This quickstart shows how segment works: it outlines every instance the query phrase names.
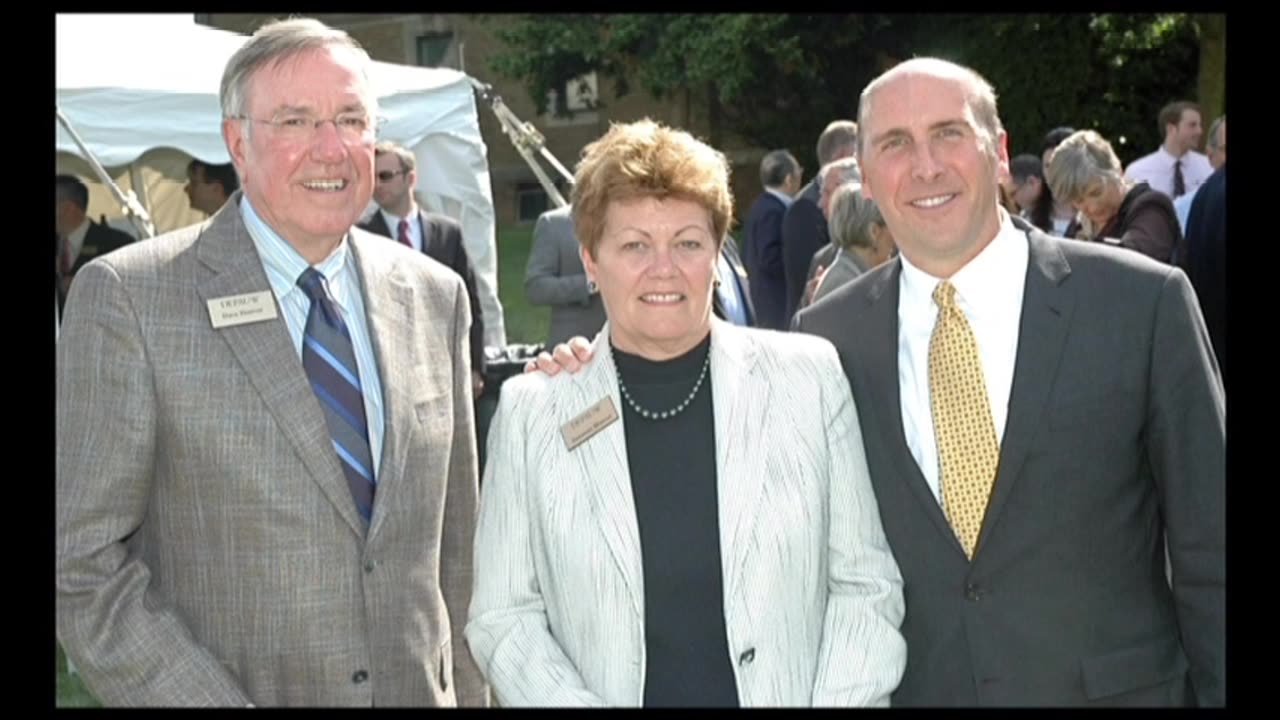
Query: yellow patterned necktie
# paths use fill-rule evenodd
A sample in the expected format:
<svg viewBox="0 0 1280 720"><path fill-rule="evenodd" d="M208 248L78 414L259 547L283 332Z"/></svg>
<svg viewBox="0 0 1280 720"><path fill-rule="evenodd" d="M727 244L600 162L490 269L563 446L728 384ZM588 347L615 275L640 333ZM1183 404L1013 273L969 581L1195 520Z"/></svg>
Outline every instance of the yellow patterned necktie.
<svg viewBox="0 0 1280 720"><path fill-rule="evenodd" d="M944 511L967 556L972 559L997 469L999 450L976 339L963 313L955 302L955 287L944 279L935 289L932 297L940 310L929 347L929 383L932 414L939 452Z"/></svg>

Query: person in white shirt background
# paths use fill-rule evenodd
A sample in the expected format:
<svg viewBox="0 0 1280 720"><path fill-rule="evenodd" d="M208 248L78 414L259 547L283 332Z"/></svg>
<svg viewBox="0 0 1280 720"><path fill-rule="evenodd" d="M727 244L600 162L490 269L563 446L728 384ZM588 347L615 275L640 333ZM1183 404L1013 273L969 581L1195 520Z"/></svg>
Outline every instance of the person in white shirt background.
<svg viewBox="0 0 1280 720"><path fill-rule="evenodd" d="M1211 167L1215 171L1225 165L1226 159L1226 137L1225 114L1213 122L1208 133L1206 147L1207 157ZM1187 221L1191 205L1199 190L1198 186L1195 191L1188 192L1174 201L1174 207L1181 228L1185 236L1187 229Z"/></svg>
<svg viewBox="0 0 1280 720"><path fill-rule="evenodd" d="M1167 105L1159 112L1158 121L1165 138L1162 145L1154 152L1131 163L1125 171L1125 178L1133 182L1146 182L1154 189L1176 200L1183 195L1192 192L1209 177L1213 170L1206 156L1194 150L1199 146L1203 133L1200 110L1197 104L1187 101L1178 101ZM1181 188L1177 180L1181 174Z"/></svg>

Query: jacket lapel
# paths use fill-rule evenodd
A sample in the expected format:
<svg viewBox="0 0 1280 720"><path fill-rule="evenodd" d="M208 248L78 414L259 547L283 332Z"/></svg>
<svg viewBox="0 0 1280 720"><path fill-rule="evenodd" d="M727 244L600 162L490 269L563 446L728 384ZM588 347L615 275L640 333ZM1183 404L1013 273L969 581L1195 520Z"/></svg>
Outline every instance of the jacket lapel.
<svg viewBox="0 0 1280 720"><path fill-rule="evenodd" d="M1061 285L1071 271L1068 262L1054 242L1037 231L1028 233L1030 247L1025 290L1019 329L1019 339L1005 432L1001 445L997 476L979 540L979 548L1002 510L1044 418L1045 409L1058 369L1074 306L1075 293Z"/></svg>
<svg viewBox="0 0 1280 720"><path fill-rule="evenodd" d="M594 517L630 594L633 609L639 622L644 623L642 562L638 526L626 451L621 399L616 380L616 368L608 339L610 326L606 323L594 341L592 351L595 359L580 372L580 380L572 385L571 401L561 406L557 422L561 425L574 418L605 397L609 397L620 418L570 452L576 456L579 476L586 479L592 501Z"/></svg>
<svg viewBox="0 0 1280 720"><path fill-rule="evenodd" d="M419 210L417 219L419 224L422 241L422 245L421 252L434 258L437 256L432 254L432 250L439 241L436 235L438 228L436 223L428 222L423 211Z"/></svg>
<svg viewBox="0 0 1280 720"><path fill-rule="evenodd" d="M375 209L373 213L365 225L368 231L390 238L395 239L384 219L380 209Z"/></svg>
<svg viewBox="0 0 1280 720"><path fill-rule="evenodd" d="M411 349L415 340L414 291L399 272L365 243L386 241L380 238L360 238L353 232L348 235L361 287L370 339L381 381L384 419L383 441L373 510L369 531L370 539L378 531L389 508L394 506L394 496L402 482L412 423L405 420L415 417L414 401L424 393L428 395L439 389L416 388L400 379L416 377L412 365L416 355ZM416 322L432 322L432 318L424 313ZM443 388L443 392L451 392L451 388Z"/></svg>
<svg viewBox="0 0 1280 720"><path fill-rule="evenodd" d="M278 316L275 320L225 327L214 331L222 337L306 468L339 513L357 534L364 536L363 521L359 516L338 462L322 412L291 341L282 313L277 305ZM197 243L197 257L204 268L196 286L202 301L234 295L272 290L260 259L240 216L238 193L209 222Z"/></svg>
<svg viewBox="0 0 1280 720"><path fill-rule="evenodd" d="M868 374L868 382L862 384L869 392L874 417L879 419L871 428L863 427L863 432L878 432L881 437L881 442L893 464L894 474L908 485L937 531L943 534L958 553L964 552L939 503L911 452L906 440L901 409L899 365L898 311L900 288L901 261L895 261L890 271L881 273L870 288L868 296L867 330L862 341L855 344L854 351L862 358L853 369L860 365Z"/></svg>
<svg viewBox="0 0 1280 720"><path fill-rule="evenodd" d="M765 427L764 416L769 405L770 385L754 375L757 359L756 348L749 335L727 322L713 320L711 348L711 379L717 457L716 462L718 515L725 597L736 597L744 566L752 544L749 540L754 529L758 502L766 477L760 455L769 444L769 439L759 437L759 429Z"/></svg>

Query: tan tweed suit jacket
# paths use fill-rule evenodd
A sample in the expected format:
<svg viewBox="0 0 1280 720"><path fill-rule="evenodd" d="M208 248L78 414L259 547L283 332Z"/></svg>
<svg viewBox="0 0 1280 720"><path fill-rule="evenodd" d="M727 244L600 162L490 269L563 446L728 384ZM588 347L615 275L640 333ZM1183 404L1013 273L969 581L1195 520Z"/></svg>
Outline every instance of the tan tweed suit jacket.
<svg viewBox="0 0 1280 720"><path fill-rule="evenodd" d="M461 705L482 703L487 693L462 637L471 587L471 545L476 514L477 472L468 357L468 300L462 283L451 271L422 255L356 229L350 235L384 394L385 432L372 522L366 536L337 461L321 411L281 315L273 320L213 329L206 300L270 289L262 264L240 217L237 196L207 222L127 247L87 264L73 285L57 351L57 631L92 692L107 705Z"/></svg>

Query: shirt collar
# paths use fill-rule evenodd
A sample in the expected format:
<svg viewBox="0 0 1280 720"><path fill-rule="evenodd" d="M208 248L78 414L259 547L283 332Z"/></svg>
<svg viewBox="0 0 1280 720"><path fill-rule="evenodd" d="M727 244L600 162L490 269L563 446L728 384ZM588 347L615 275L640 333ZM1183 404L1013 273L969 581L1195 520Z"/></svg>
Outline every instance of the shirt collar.
<svg viewBox="0 0 1280 720"><path fill-rule="evenodd" d="M1157 154L1167 166L1172 167L1174 162L1186 158L1189 154L1190 150L1181 157L1173 155L1167 149L1162 142L1157 151Z"/></svg>
<svg viewBox="0 0 1280 720"><path fill-rule="evenodd" d="M999 312L1006 309L1013 294L1020 298L1029 258L1029 248L1025 234L1014 226L1007 212L1000 208L1000 227L994 239L977 255L950 278L959 301L983 315L987 311ZM933 308L932 293L941 280L918 268L900 253L902 265L902 301L904 306L919 309L923 306ZM1010 278L1016 278L1016 282L1010 282Z"/></svg>
<svg viewBox="0 0 1280 720"><path fill-rule="evenodd" d="M242 217L261 260L274 294L282 302L291 291L303 292L296 284L299 277L310 266L293 247L265 223L253 208L247 197L242 197L240 207ZM324 275L332 297L346 312L351 310L348 298L349 246L345 236L329 256L316 265L315 269Z"/></svg>
<svg viewBox="0 0 1280 720"><path fill-rule="evenodd" d="M409 215L402 217L394 214L379 205L379 211L382 215L385 223L392 234L393 239L397 239L395 234L398 233L399 223L403 220L407 220L414 217L417 212L416 206L411 207Z"/></svg>
<svg viewBox="0 0 1280 720"><path fill-rule="evenodd" d="M766 187L765 191L776 197L783 202L784 207L789 207L794 200L794 198L779 190Z"/></svg>

